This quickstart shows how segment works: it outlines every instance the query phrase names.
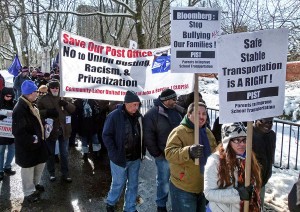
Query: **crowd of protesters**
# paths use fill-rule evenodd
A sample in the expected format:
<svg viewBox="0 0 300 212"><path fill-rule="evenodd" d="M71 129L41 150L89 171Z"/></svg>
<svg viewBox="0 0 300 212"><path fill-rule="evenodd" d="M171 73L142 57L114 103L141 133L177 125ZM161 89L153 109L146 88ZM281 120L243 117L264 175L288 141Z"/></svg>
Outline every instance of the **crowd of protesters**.
<svg viewBox="0 0 300 212"><path fill-rule="evenodd" d="M112 102L100 100L84 99L73 99L60 97L59 68L54 69L51 73L42 73L38 70L23 67L18 76L14 80L13 88L2 87L0 102L1 110L14 112L0 113L1 121L12 116L12 133L14 138L0 137L0 181L7 175L14 175L11 164L14 157L17 165L21 166L21 175L24 197L24 201L35 202L39 200L41 192L46 190L40 183L44 166L48 172L50 181L54 182L57 177L55 170L55 162L56 148L59 152L61 178L67 183L72 183L72 170L69 170L68 155L69 146L73 146L80 140L82 144L82 160L87 161L90 154L97 158L101 149L106 147L110 164L112 180L106 199L106 208L108 212L113 212L125 188L123 211L135 212L139 181L139 168L147 150L155 160L156 168L156 204L158 212L166 212L169 194L173 212L192 211L196 212L213 211L243 211L244 201L249 201L250 211L261 211L263 206L265 186L271 176L276 144L276 134L272 131L273 117L254 121L252 167L250 185L245 188L245 166L247 129L243 123L235 123L220 125L217 121L211 131L206 105L199 92L198 120L195 119L194 93L178 97L175 91L171 89L165 89L154 102L153 107L146 112L144 116L140 113L141 101L135 92L128 90L124 98L124 102ZM194 144L195 130L199 131L199 142ZM3 156L7 147L7 154L5 164ZM194 129L197 121L200 129Z"/></svg>

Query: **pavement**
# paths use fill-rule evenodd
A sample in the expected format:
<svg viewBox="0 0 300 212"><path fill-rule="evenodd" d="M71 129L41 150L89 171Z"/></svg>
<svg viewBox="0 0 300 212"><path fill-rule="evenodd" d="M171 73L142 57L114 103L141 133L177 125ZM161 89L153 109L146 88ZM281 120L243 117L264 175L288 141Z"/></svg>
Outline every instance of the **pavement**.
<svg viewBox="0 0 300 212"><path fill-rule="evenodd" d="M16 175L12 176L5 176L4 180L0 183L0 212L16 212L20 211L25 212L73 212L95 212L93 211L105 212L105 198L110 187L111 179L109 164L109 160L106 153L102 153L100 158L95 159L90 155L87 163L81 159L80 147L72 147L69 152L69 162L70 174L73 180L73 183L67 183L62 180L59 175L59 164L56 164L56 173L57 179L53 182L49 182L49 176L46 169L44 171L41 184L45 186L45 191L41 195L41 201L34 203L23 202L24 196L23 196L20 172L20 167L13 163L13 169L17 171ZM156 170L153 158L147 155L141 165L139 179L139 197L137 201L137 210L141 212L156 212L156 207L155 201L156 193L156 185L155 178ZM121 212L123 204L123 196L116 207L116 212ZM275 209L267 205L265 211L276 211ZM167 210L171 211L170 201L168 201Z"/></svg>

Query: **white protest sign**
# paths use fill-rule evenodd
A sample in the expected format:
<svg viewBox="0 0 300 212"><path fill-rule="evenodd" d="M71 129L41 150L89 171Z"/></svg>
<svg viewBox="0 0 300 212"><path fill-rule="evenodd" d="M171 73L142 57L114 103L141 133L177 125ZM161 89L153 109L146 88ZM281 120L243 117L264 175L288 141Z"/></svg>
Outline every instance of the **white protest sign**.
<svg viewBox="0 0 300 212"><path fill-rule="evenodd" d="M154 61L156 52L165 52L169 47L154 49L131 49L119 47L97 42L65 31L61 31L60 44L60 63L61 91L60 95L64 97L69 97L91 99L97 99L123 101L127 90L132 90L138 93L141 100L156 98L160 93L162 87L168 87L174 89L178 95L185 94L192 91L192 74L188 75L170 75L170 70L167 68L170 61L164 58L155 63L156 64L154 70L152 67ZM161 69L156 69L161 65Z"/></svg>
<svg viewBox="0 0 300 212"><path fill-rule="evenodd" d="M274 30L265 30L249 33L241 33L221 36L218 41L219 47L219 93L220 123L224 123L246 121L253 121L257 119L277 116L283 114L286 72L286 68L288 44L288 29L276 29Z"/></svg>
<svg viewBox="0 0 300 212"><path fill-rule="evenodd" d="M181 73L217 73L217 60L216 56L217 42L217 37L220 32L220 10L218 9L186 7L188 8L171 8L171 52L172 56L171 59L172 72Z"/></svg>
<svg viewBox="0 0 300 212"><path fill-rule="evenodd" d="M0 121L0 137L4 137L13 138L15 137L12 135L12 122L8 122Z"/></svg>

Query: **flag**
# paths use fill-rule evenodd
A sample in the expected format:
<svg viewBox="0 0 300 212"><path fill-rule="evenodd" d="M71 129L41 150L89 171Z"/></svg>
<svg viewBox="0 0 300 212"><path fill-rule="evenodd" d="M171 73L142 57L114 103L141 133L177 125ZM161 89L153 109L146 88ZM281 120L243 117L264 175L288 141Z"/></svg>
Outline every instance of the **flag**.
<svg viewBox="0 0 300 212"><path fill-rule="evenodd" d="M16 55L10 67L8 68L8 72L16 77L18 75L19 71L22 67L20 62L18 58L18 55Z"/></svg>
<svg viewBox="0 0 300 212"><path fill-rule="evenodd" d="M52 64L52 68L55 68L59 66L59 53L57 53L57 55L55 59L54 59Z"/></svg>

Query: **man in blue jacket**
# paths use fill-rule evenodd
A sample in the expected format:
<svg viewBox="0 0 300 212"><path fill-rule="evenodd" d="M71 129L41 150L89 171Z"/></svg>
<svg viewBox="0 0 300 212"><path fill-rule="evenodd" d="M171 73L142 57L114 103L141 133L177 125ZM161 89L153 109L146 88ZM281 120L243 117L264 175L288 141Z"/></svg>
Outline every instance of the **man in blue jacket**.
<svg viewBox="0 0 300 212"><path fill-rule="evenodd" d="M168 199L170 171L168 162L165 158L164 152L166 145L167 140L169 135L172 130L180 124L182 117L179 112L175 108L176 104L177 96L175 91L171 89L166 89L160 94L159 98L154 100L154 107L147 111L144 117L144 141L148 151L155 159L157 170L156 183L157 181L157 196L156 200L157 208L157 212L167 212L166 205Z"/></svg>
<svg viewBox="0 0 300 212"><path fill-rule="evenodd" d="M124 104L120 105L108 115L104 125L102 136L103 142L107 149L110 162L112 181L110 189L106 201L107 205L106 208L108 212L115 212L114 206L118 201L122 193L124 186L126 186L123 210L127 212L132 212L136 211L136 201L138 190L138 179L140 164L141 160L145 153L145 150L142 143L142 117L139 112L140 104L140 98L132 91L127 91L124 100Z"/></svg>

